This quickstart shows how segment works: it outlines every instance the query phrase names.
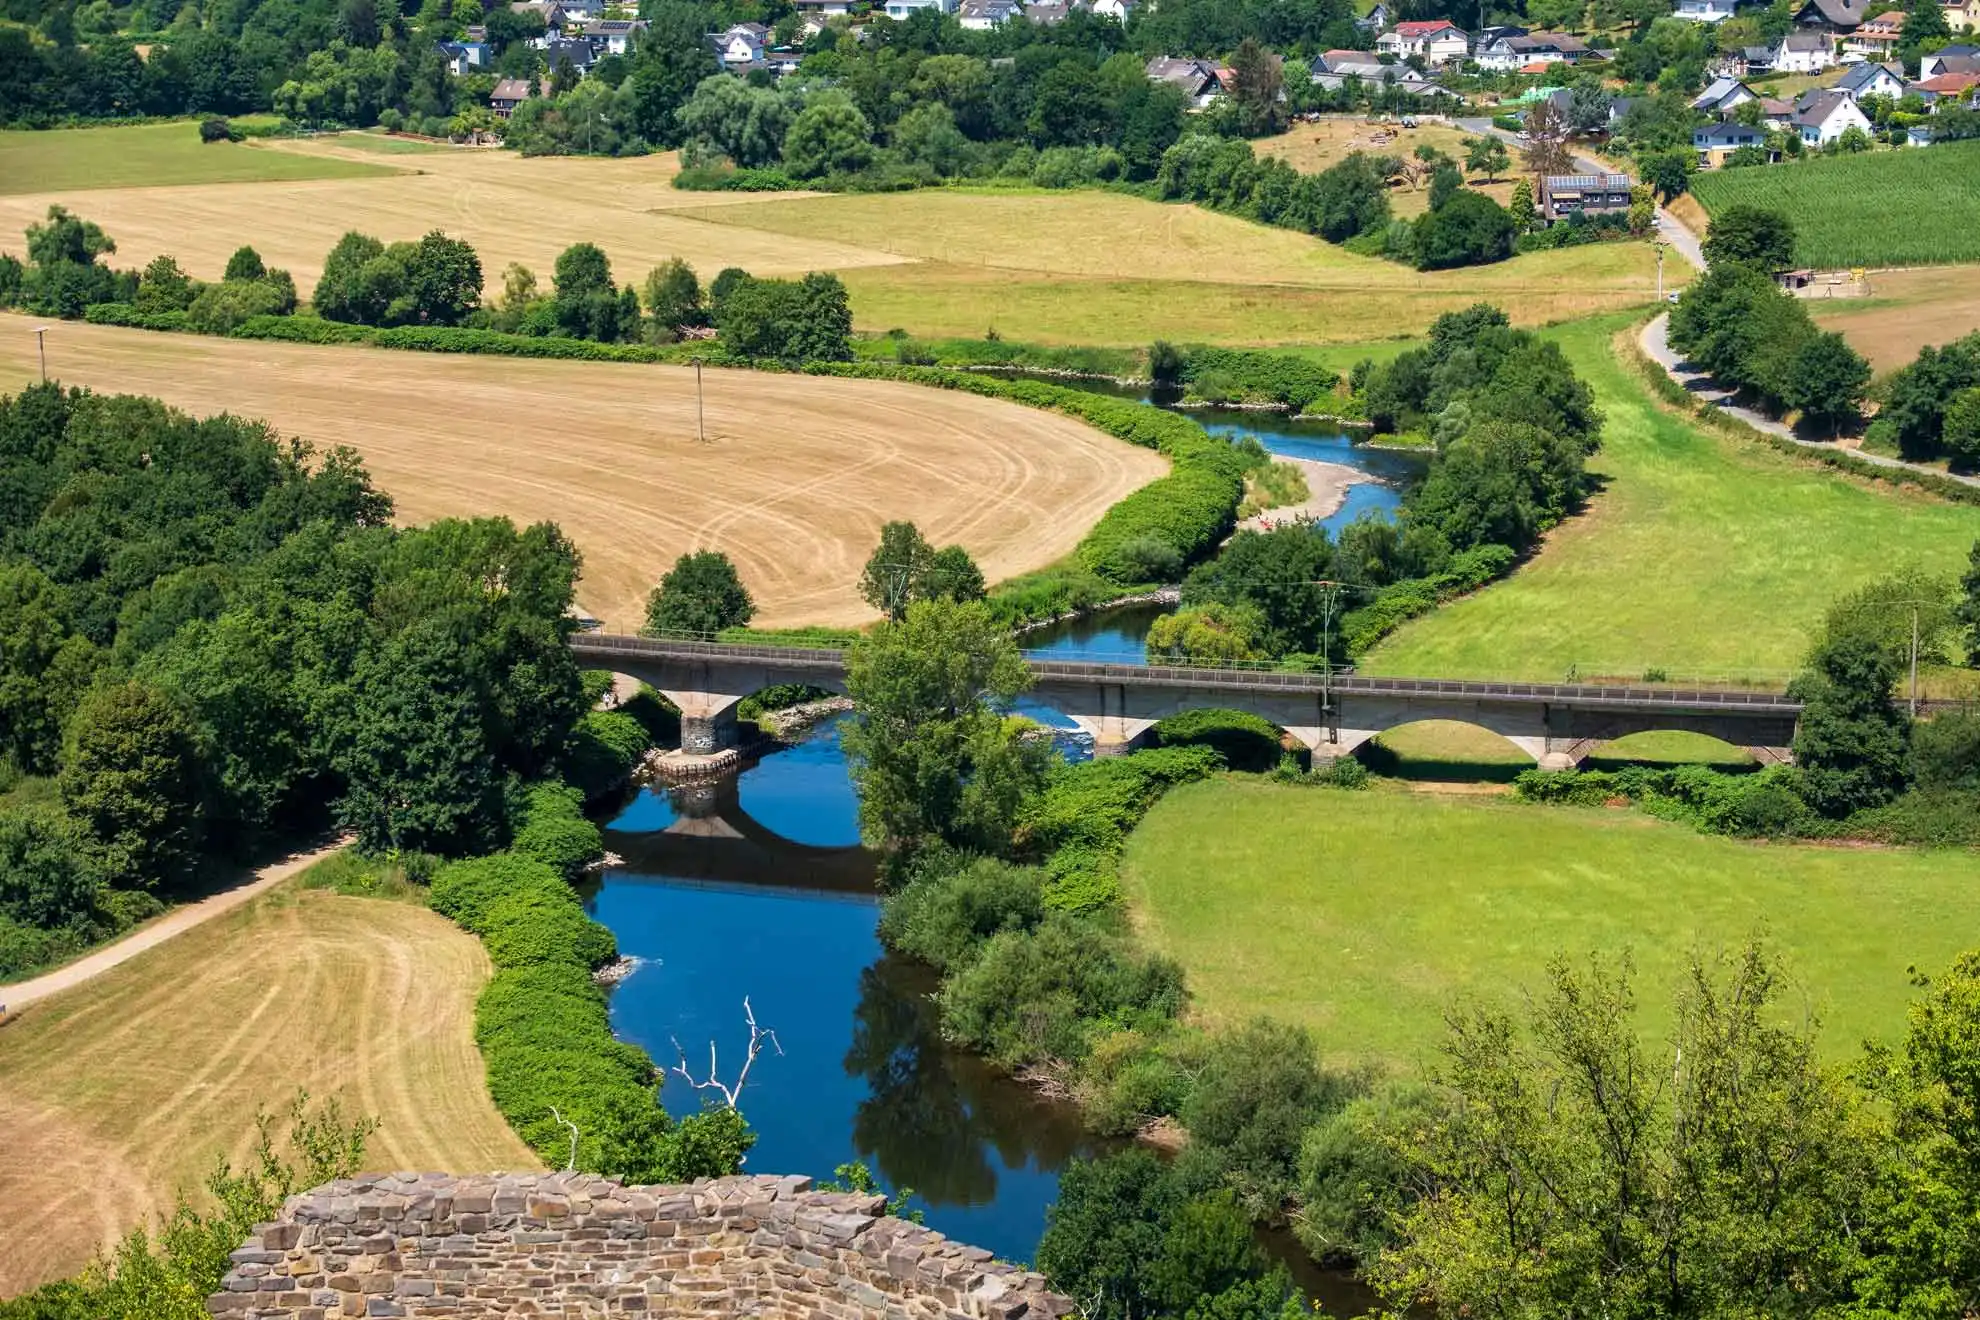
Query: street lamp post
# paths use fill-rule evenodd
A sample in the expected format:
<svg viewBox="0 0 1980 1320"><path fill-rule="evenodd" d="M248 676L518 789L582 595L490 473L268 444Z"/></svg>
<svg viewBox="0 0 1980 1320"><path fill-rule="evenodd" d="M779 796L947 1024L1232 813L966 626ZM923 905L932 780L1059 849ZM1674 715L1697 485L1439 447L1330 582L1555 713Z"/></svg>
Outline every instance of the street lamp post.
<svg viewBox="0 0 1980 1320"><path fill-rule="evenodd" d="M1665 300L1664 269L1664 261L1666 250L1668 245L1662 242L1654 244L1657 258L1657 297L1660 304Z"/></svg>

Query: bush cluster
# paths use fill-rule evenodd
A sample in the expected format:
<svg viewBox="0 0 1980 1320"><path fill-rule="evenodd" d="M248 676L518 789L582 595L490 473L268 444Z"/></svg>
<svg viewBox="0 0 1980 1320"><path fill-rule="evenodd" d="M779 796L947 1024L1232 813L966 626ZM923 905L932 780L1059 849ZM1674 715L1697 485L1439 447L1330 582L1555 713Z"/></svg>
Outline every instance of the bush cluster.
<svg viewBox="0 0 1980 1320"><path fill-rule="evenodd" d="M1514 780L1514 793L1524 801L1590 806L1624 798L1657 817L1685 822L1703 831L1748 837L1789 837L1831 832L1796 790L1796 773L1791 767L1773 767L1754 774L1731 774L1700 765L1686 765L1665 769L1631 766L1612 771L1525 771Z"/></svg>
<svg viewBox="0 0 1980 1320"><path fill-rule="evenodd" d="M1315 402L1333 395L1339 379L1335 374L1306 359L1294 355L1193 345L1185 351L1180 381L1191 393L1215 403L1226 399L1276 403L1297 412L1309 409ZM1209 388L1214 381L1215 396Z"/></svg>
<svg viewBox="0 0 1980 1320"><path fill-rule="evenodd" d="M482 938L497 971L476 1003L476 1040L484 1056L491 1098L517 1133L552 1167L562 1167L572 1154L570 1123L577 1126L576 1167L640 1181L673 1182L734 1172L752 1139L734 1111L715 1108L675 1124L659 1104L654 1063L645 1051L612 1036L604 994L590 973L617 954L611 930L589 919L566 878L567 866L540 856L599 855L598 829L582 817L577 790L552 781L526 789L521 824L514 849L448 864L434 876L429 895L431 907Z"/></svg>
<svg viewBox="0 0 1980 1320"><path fill-rule="evenodd" d="M1486 544L1451 556L1443 571L1423 577L1406 579L1381 588L1368 604L1348 612L1341 622L1349 654L1361 655L1403 623L1428 612L1444 602L1484 586L1509 571L1517 557L1508 545Z"/></svg>
<svg viewBox="0 0 1980 1320"><path fill-rule="evenodd" d="M574 724L563 762L566 776L585 801L595 801L621 788L659 735L667 731L662 716L657 729L641 718L648 705L658 707L657 698L639 708L608 711L590 710Z"/></svg>

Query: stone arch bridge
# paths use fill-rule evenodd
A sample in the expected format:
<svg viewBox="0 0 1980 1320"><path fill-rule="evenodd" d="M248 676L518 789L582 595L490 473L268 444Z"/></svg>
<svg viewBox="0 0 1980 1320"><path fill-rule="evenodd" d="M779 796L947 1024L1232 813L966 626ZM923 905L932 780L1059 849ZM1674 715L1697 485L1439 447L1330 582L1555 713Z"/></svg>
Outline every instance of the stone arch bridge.
<svg viewBox="0 0 1980 1320"><path fill-rule="evenodd" d="M1763 763L1787 762L1801 705L1779 692L1651 687L1442 680L1184 666L1126 665L1027 657L1035 681L1029 696L1062 712L1093 738L1097 756L1126 751L1161 719L1193 709L1228 708L1254 713L1285 730L1324 760L1348 753L1386 729L1425 720L1459 720L1500 734L1548 769L1572 768L1602 743L1639 732L1693 731L1745 749ZM844 653L835 649L723 644L590 633L573 636L571 646L580 663L636 677L668 696L682 711L682 748L689 753L712 753L733 741L736 706L747 696L772 685L802 684L844 692Z"/></svg>

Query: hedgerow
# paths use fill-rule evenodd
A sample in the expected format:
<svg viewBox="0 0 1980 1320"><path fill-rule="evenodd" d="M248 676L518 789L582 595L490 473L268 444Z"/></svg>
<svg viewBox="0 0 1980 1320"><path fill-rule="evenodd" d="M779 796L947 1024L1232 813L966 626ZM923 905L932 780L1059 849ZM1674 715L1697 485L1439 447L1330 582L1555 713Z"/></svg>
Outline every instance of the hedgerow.
<svg viewBox="0 0 1980 1320"><path fill-rule="evenodd" d="M477 1000L475 1037L483 1054L491 1098L519 1136L554 1168L573 1159L571 1126L576 1126L575 1167L644 1182L678 1182L735 1172L753 1138L733 1109L711 1109L675 1124L659 1103L654 1062L644 1050L612 1037L604 992L593 982L591 971L616 956L616 939L608 928L590 919L557 865L512 851L451 863L437 873L429 891L429 905L481 938L497 971ZM522 792L520 841L558 839L557 848L539 847L567 862L582 827L595 851L598 831L581 814L579 790L555 782L533 784Z"/></svg>
<svg viewBox="0 0 1980 1320"><path fill-rule="evenodd" d="M1773 767L1755 774L1730 774L1697 764L1666 769L1632 766L1613 771L1525 771L1514 780L1515 795L1523 801L1593 807L1621 798L1656 816L1709 832L1749 837L1792 837L1833 832L1793 789L1793 767Z"/></svg>
<svg viewBox="0 0 1980 1320"><path fill-rule="evenodd" d="M586 801L594 801L622 785L655 741L655 734L638 715L625 710L611 711L588 711L575 723L566 746L564 761L565 776Z"/></svg>
<svg viewBox="0 0 1980 1320"><path fill-rule="evenodd" d="M1192 345L1186 352L1182 382L1197 387L1214 380L1221 390L1229 389L1248 402L1276 402L1299 412L1334 392L1339 377L1307 359L1292 355Z"/></svg>
<svg viewBox="0 0 1980 1320"><path fill-rule="evenodd" d="M459 327L404 326L371 331L368 342L381 348L432 352L485 354L556 359L650 363L667 361L680 356L676 350L650 345L609 343L553 336L530 336Z"/></svg>
<svg viewBox="0 0 1980 1320"><path fill-rule="evenodd" d="M230 331L228 337L324 345L368 342L378 331L370 327L331 321L312 316L263 314L248 318Z"/></svg>
<svg viewBox="0 0 1980 1320"><path fill-rule="evenodd" d="M87 323L162 331L183 331L187 329L187 314L181 310L146 312L129 303L96 303L84 308L83 318Z"/></svg>
<svg viewBox="0 0 1980 1320"><path fill-rule="evenodd" d="M1261 772L1271 770L1280 760L1281 745L1279 728L1261 716L1236 710L1210 708L1185 712L1158 722L1150 732L1156 747L1202 746L1216 751L1226 765L1235 770Z"/></svg>
<svg viewBox="0 0 1980 1320"><path fill-rule="evenodd" d="M1445 571L1423 578L1407 579L1382 588L1369 603L1342 616L1343 637L1350 655L1362 654L1404 622L1435 609L1439 604L1488 584L1509 571L1517 556L1511 547L1490 542L1452 556Z"/></svg>

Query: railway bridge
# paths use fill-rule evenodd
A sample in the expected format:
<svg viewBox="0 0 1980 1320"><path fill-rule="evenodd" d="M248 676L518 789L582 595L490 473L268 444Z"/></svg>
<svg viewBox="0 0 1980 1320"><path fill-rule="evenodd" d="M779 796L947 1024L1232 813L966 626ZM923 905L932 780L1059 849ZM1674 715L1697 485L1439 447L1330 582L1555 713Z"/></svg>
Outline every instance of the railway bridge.
<svg viewBox="0 0 1980 1320"><path fill-rule="evenodd" d="M1228 708L1253 713L1277 725L1325 760L1348 753L1385 730L1425 719L1471 723L1502 735L1548 769L1572 768L1603 742L1648 731L1694 731L1745 749L1762 763L1788 761L1801 705L1780 692L1421 679L1247 669L1084 662L1026 656L1035 681L1029 696L1060 711L1093 738L1096 756L1130 749L1158 720L1193 709ZM725 644L587 633L572 637L572 648L582 665L627 674L663 692L682 711L682 749L691 753L711 753L731 744L736 707L745 697L772 685L801 684L844 692L844 653L836 649Z"/></svg>

